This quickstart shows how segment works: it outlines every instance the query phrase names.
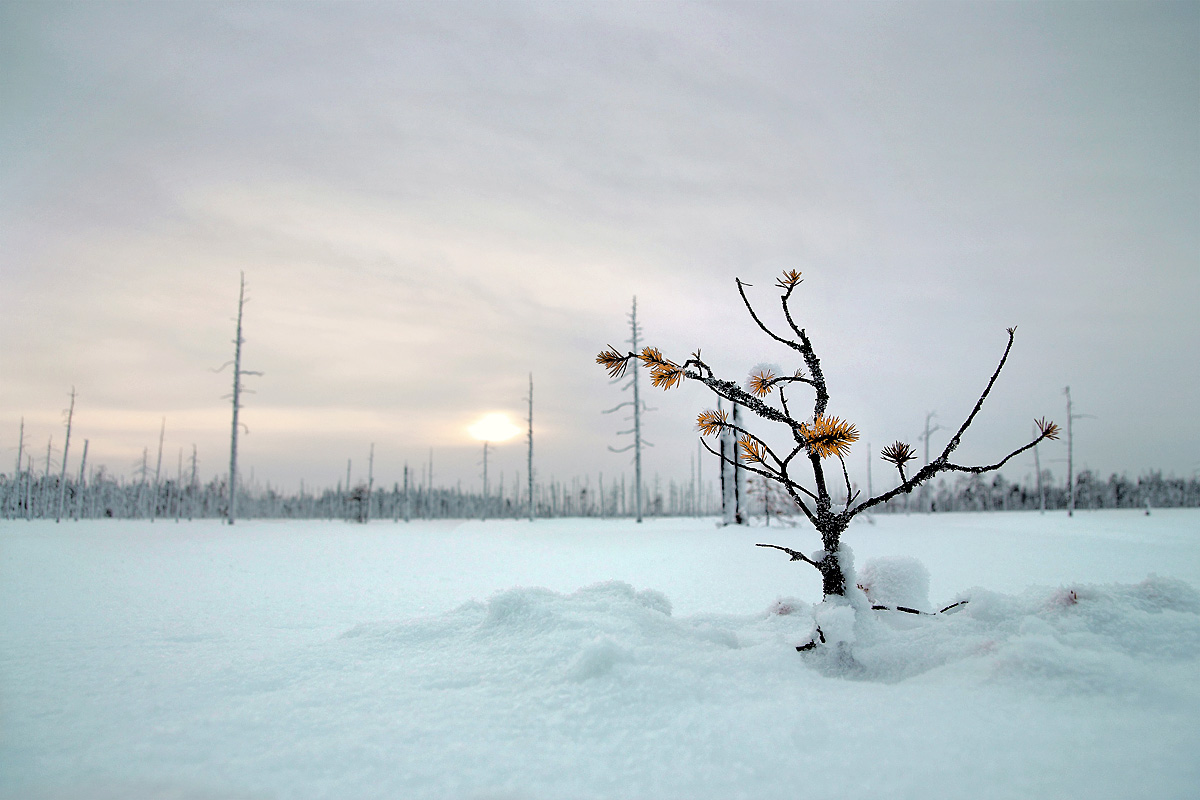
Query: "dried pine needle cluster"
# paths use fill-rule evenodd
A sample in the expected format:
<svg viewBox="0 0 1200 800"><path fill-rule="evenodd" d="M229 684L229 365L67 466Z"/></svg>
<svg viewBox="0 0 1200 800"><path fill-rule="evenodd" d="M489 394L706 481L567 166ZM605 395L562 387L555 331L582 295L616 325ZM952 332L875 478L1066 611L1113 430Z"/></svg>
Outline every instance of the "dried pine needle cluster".
<svg viewBox="0 0 1200 800"><path fill-rule="evenodd" d="M765 446L751 436L747 434L742 436L738 439L738 443L743 460L753 463L765 463L766 457L766 451Z"/></svg>
<svg viewBox="0 0 1200 800"><path fill-rule="evenodd" d="M771 369L763 369L756 373L751 375L749 379L749 389L751 393L758 397L764 397L771 393L773 389L773 380L777 377Z"/></svg>
<svg viewBox="0 0 1200 800"><path fill-rule="evenodd" d="M616 379L624 375L631 361L640 359L651 371L652 384L656 387L670 389L679 385L685 376L684 368L664 357L660 349L653 347L646 347L639 353L628 353L623 355L610 345L596 356L596 363L603 365L611 378Z"/></svg>
<svg viewBox="0 0 1200 800"><path fill-rule="evenodd" d="M645 347L640 355L641 360L651 371L652 385L667 390L679 385L685 376L683 368L663 356L660 349L653 347Z"/></svg>
<svg viewBox="0 0 1200 800"><path fill-rule="evenodd" d="M702 435L709 436L719 434L723 427L728 424L728 412L721 410L706 410L699 415L697 425Z"/></svg>
<svg viewBox="0 0 1200 800"><path fill-rule="evenodd" d="M844 458L848 455L850 445L860 437L855 426L836 417L823 416L818 416L811 422L800 423L796 430L803 444L809 451L823 459L833 456ZM726 411L709 409L698 415L697 426L703 436L717 435L727 427L733 429ZM740 434L739 443L744 458L756 462L764 462L765 447L753 436L739 429L734 429Z"/></svg>
<svg viewBox="0 0 1200 800"><path fill-rule="evenodd" d="M801 272L794 270L786 270L783 274L777 281L776 286L785 290L789 290L793 288L801 282Z"/></svg>
<svg viewBox="0 0 1200 800"><path fill-rule="evenodd" d="M1048 421L1044 417L1034 421L1041 435L1048 439L1053 440L1059 439L1060 433L1060 429L1058 425L1052 422Z"/></svg>
<svg viewBox="0 0 1200 800"><path fill-rule="evenodd" d="M810 451L822 458L833 456L843 458L848 454L850 445L860 438L855 426L838 418L819 415L810 423L802 423L799 429Z"/></svg>
<svg viewBox="0 0 1200 800"><path fill-rule="evenodd" d="M899 467L903 467L905 463L915 458L915 452L911 446L901 441L897 441L881 450L881 457L885 460Z"/></svg>
<svg viewBox="0 0 1200 800"><path fill-rule="evenodd" d="M622 377L628 368L629 362L629 356L622 356L616 349L609 345L607 349L603 350L596 358L596 362L605 367L609 374L609 377L614 379Z"/></svg>

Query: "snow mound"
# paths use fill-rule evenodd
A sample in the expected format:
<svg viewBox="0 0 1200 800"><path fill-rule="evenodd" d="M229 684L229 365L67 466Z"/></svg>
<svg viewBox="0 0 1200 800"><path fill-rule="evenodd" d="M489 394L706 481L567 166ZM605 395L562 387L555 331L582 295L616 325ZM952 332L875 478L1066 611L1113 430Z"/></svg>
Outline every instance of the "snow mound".
<svg viewBox="0 0 1200 800"><path fill-rule="evenodd" d="M874 605L902 606L922 611L932 611L929 599L930 575L926 567L917 559L909 557L881 557L868 560L858 572L857 583Z"/></svg>
<svg viewBox="0 0 1200 800"><path fill-rule="evenodd" d="M1153 695L1164 671L1183 664L1191 671L1200 657L1200 593L1182 581L1151 576L1141 583L1031 588L1013 597L975 588L957 597L968 602L947 613L914 615L885 609L856 615L853 635L840 634L837 641L854 642L848 659L845 648L817 648L806 659L825 675L892 683L905 680L936 670L951 670L979 681L1021 685L1036 692L1082 694ZM818 606L818 622L825 626Z"/></svg>
<svg viewBox="0 0 1200 800"><path fill-rule="evenodd" d="M870 610L859 591L812 606L794 598L781 599L762 614L753 616L709 615L675 618L665 595L619 582L598 583L567 595L540 588L513 588L462 606L447 614L395 624L363 624L343 634L342 641L359 640L357 659L388 661L412 682L433 689L479 688L488 692L510 693L559 691L553 688L599 682L662 692L665 699L743 672L770 683L781 676L755 673L778 658L830 678L897 684L936 671L974 682L1024 685L1036 692L1079 694L1151 694L1160 681L1152 673L1182 664L1193 670L1200 657L1200 593L1184 582L1152 576L1140 583L1031 588L1016 596L973 589L954 599L968 601L947 613L918 615L889 610ZM912 559L882 559L868 564L860 574L870 588L885 587L881 598L918 606L928 576ZM793 648L812 640L818 625L825 645L799 655Z"/></svg>
<svg viewBox="0 0 1200 800"><path fill-rule="evenodd" d="M737 633L717 617L678 619L671 617L671 604L663 594L649 590L638 591L626 583L613 581L588 586L566 595L542 588L515 588L496 593L484 603L472 601L445 615L393 625L367 624L347 631L341 639L359 639L379 657L391 657L403 662L422 652L431 656L435 647L440 651L441 669L430 685L478 686L528 685L530 681L549 683L577 683L597 679L615 679L626 665L651 665L690 655L697 658L740 647ZM459 677L446 678L446 672L458 673Z"/></svg>

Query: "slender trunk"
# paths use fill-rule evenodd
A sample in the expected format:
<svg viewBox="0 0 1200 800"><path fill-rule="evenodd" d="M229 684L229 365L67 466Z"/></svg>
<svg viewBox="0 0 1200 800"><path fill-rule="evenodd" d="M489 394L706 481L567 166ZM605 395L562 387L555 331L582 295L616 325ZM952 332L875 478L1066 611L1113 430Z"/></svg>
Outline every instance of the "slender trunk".
<svg viewBox="0 0 1200 800"><path fill-rule="evenodd" d="M182 479L183 453L183 448L180 446L177 469L177 478L175 486L175 516L176 522L180 521L182 514L182 494L183 490Z"/></svg>
<svg viewBox="0 0 1200 800"><path fill-rule="evenodd" d="M643 516L642 471L640 422L641 408L639 389L639 370L635 368L632 377L634 412L635 492L636 523L643 523ZM638 344L639 334L636 317L636 295L632 302L631 325L632 330L631 341L633 352L638 352Z"/></svg>
<svg viewBox="0 0 1200 800"><path fill-rule="evenodd" d="M48 440L47 452L45 470L38 494L39 518L45 518L48 514L50 507L50 500L48 496L50 490L49 477L51 468L52 454L52 435Z"/></svg>
<svg viewBox="0 0 1200 800"><path fill-rule="evenodd" d="M143 458L140 471L141 479L139 483L137 505L138 511L141 517L146 516L144 507L145 499L145 487L148 474L148 448L143 448Z"/></svg>
<svg viewBox="0 0 1200 800"><path fill-rule="evenodd" d="M1036 444L1033 449L1035 459L1036 481L1036 485L1039 498L1039 505L1040 513L1044 514L1046 509L1045 494L1040 466L1040 460L1038 447Z"/></svg>
<svg viewBox="0 0 1200 800"><path fill-rule="evenodd" d="M1068 500L1068 516L1072 517L1075 509L1075 489L1073 475L1073 446L1072 425L1073 417L1072 404L1069 386L1064 389L1067 401L1067 435L1068 457L1068 474L1067 478Z"/></svg>
<svg viewBox="0 0 1200 800"><path fill-rule="evenodd" d="M63 452L59 483L59 497L55 523L60 522L64 512L66 487L65 478L71 431L76 393L72 386L66 426L66 435Z"/></svg>
<svg viewBox="0 0 1200 800"><path fill-rule="evenodd" d="M411 515L410 484L409 466L405 462L404 471L404 486L403 509L403 516L406 523L410 522Z"/></svg>
<svg viewBox="0 0 1200 800"><path fill-rule="evenodd" d="M527 468L529 501L528 514L530 523L535 520L534 484L533 459L533 387L532 372L529 377L528 414L528 422L527 439L528 443L527 458Z"/></svg>
<svg viewBox="0 0 1200 800"><path fill-rule="evenodd" d="M32 504L33 500L32 485L33 481L32 477L33 459L32 455L27 455L26 481L25 516L26 520L32 519Z"/></svg>
<svg viewBox="0 0 1200 800"><path fill-rule="evenodd" d="M21 471L21 464L23 452L24 426L24 421L22 416L20 422L19 443L15 470L15 474L19 474Z"/></svg>
<svg viewBox="0 0 1200 800"><path fill-rule="evenodd" d="M481 509L481 519L486 521L487 515L487 510L489 489L488 482L488 458L489 442L483 441L483 485Z"/></svg>
<svg viewBox="0 0 1200 800"><path fill-rule="evenodd" d="M764 499L764 527L769 527L771 510L770 505L770 488L767 477L763 476L762 480Z"/></svg>
<svg viewBox="0 0 1200 800"><path fill-rule="evenodd" d="M362 522L369 522L370 518L371 500L373 488L373 455L374 445L372 442L370 446L368 473L368 481L365 499L364 511L362 515Z"/></svg>
<svg viewBox="0 0 1200 800"><path fill-rule="evenodd" d="M719 449L721 457L721 484L723 525L737 524L737 509L735 468L732 462L736 457L734 433L729 428L725 428L720 432L719 443ZM718 410L721 410L721 401L718 399Z"/></svg>
<svg viewBox="0 0 1200 800"><path fill-rule="evenodd" d="M164 416L160 429L160 437L158 445L155 476L151 506L150 518L153 523L156 517L161 483L160 484L162 460L162 453L165 434L165 418Z"/></svg>
<svg viewBox="0 0 1200 800"><path fill-rule="evenodd" d="M21 464L24 451L23 447L24 433L24 421L22 416L20 423L19 443L14 474L14 500L12 514L15 517L21 506Z"/></svg>
<svg viewBox="0 0 1200 800"><path fill-rule="evenodd" d="M79 478L77 484L77 495L73 504L73 509L74 519L78 521L80 514L80 508L84 501L86 468L89 440L85 438L81 460Z"/></svg>
<svg viewBox="0 0 1200 800"><path fill-rule="evenodd" d="M241 272L235 342L235 354L233 367L232 412L230 458L228 485L228 505L227 524L235 525L237 496L237 451L239 428L238 418L240 406L241 352L243 342L242 327L244 300L244 273Z"/></svg>
<svg viewBox="0 0 1200 800"><path fill-rule="evenodd" d="M197 452L196 445L193 443L193 451L191 461L191 473L189 485L188 500L188 516L190 522L195 512L195 496L197 489Z"/></svg>
<svg viewBox="0 0 1200 800"><path fill-rule="evenodd" d="M741 458L736 446L732 448L734 452L733 460L735 464L734 468L735 496L735 517L737 524L748 524L749 508L746 487L746 471L740 466ZM734 403L732 414L733 425L742 426L740 408L740 404Z"/></svg>

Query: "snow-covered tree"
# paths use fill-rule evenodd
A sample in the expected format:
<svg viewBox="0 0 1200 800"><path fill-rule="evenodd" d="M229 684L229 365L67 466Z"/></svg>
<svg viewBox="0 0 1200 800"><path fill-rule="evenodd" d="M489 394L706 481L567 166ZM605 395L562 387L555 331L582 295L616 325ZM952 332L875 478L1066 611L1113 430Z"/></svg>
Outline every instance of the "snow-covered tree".
<svg viewBox="0 0 1200 800"><path fill-rule="evenodd" d="M993 464L976 466L959 465L950 460L964 433L974 421L1005 364L1014 342L1015 328L1008 328L1008 340L1001 359L977 402L941 452L909 477L905 465L916 457L913 447L899 440L882 451L881 457L896 467L900 483L877 496L860 499L851 483L844 459L859 436L856 426L828 412L830 397L820 363L806 330L795 323L790 302L801 280L799 271L789 270L778 279L783 314L791 333L784 337L764 325L745 293L746 284L736 279L738 292L752 319L767 336L797 352L804 365L789 374L764 368L751 375L745 388L737 382L720 378L701 357L700 349L679 364L654 347L622 353L610 346L595 358L615 378L622 376L633 362L649 368L653 385L666 391L689 379L703 383L719 398L740 405L764 420L782 425L788 431L788 448L777 451L764 439L735 423L724 409L702 411L697 420L702 436L719 436L730 431L737 437L742 467L780 485L820 535L821 549L807 553L770 543L758 545L778 549L820 571L825 598L846 596L848 581L840 539L854 516L902 494L906 495L942 472L983 473L993 471L1043 440L1058 438L1059 428L1044 419L1036 421L1039 435ZM814 394L811 416L795 413L788 396L794 384L805 388ZM840 478L845 481L845 502L836 504L828 482ZM806 463L811 476L807 483L796 474L798 464ZM765 401L774 394L777 406ZM832 465L833 476L826 475Z"/></svg>

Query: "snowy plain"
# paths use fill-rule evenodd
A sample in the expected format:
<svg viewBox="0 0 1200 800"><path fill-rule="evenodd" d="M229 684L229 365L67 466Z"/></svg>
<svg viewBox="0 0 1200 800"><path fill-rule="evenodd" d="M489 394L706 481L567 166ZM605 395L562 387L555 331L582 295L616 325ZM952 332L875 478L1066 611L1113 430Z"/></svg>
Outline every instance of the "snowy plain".
<svg viewBox="0 0 1200 800"><path fill-rule="evenodd" d="M852 664L794 650L809 638L820 590L815 571L755 542L813 549L815 535L803 528L717 528L712 519L488 521L349 524L261 520L225 527L215 522L0 522L0 797L39 800L146 798L154 800L409 798L559 800L594 798L1124 798L1200 797L1200 510L1156 510L1150 517L1134 511L877 516L854 524L845 536L861 568L877 557L912 556L927 567L933 608L967 597L970 603L940 617L871 612L855 626Z"/></svg>

